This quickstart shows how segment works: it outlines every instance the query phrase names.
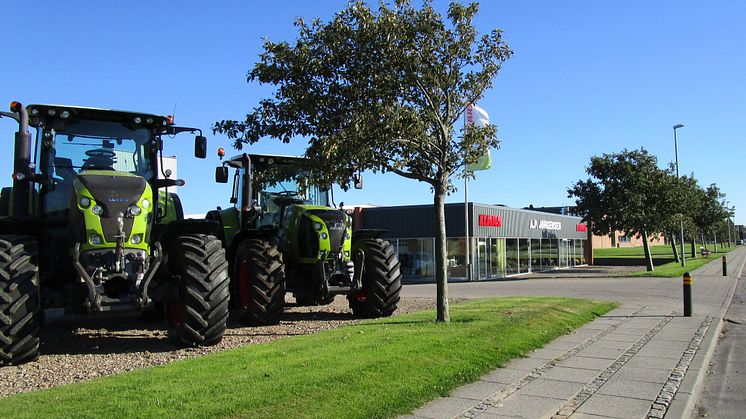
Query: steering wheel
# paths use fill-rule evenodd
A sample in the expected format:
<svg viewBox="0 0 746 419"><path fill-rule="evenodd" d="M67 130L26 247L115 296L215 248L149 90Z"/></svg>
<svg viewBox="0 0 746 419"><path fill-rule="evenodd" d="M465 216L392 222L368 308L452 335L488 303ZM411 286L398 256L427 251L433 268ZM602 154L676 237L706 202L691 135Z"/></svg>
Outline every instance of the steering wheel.
<svg viewBox="0 0 746 419"><path fill-rule="evenodd" d="M85 155L89 157L96 158L113 158L117 155L116 154L113 150L103 149L93 149L85 151Z"/></svg>

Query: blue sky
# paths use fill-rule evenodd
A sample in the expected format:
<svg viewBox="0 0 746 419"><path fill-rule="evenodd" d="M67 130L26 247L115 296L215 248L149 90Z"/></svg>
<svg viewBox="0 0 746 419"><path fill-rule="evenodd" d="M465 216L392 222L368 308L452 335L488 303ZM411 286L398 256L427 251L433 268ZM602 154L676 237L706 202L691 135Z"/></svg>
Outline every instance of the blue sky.
<svg viewBox="0 0 746 419"><path fill-rule="evenodd" d="M488 111L502 141L502 148L492 152L493 169L481 173L469 186L470 200L519 207L569 205L566 188L582 177L590 156L644 146L659 158L661 166L674 160L673 124L687 125L678 131L680 172L693 173L703 186L718 183L736 209L736 223L746 224L746 198L743 187L746 105L746 2L732 1L585 1L515 1L483 1L476 23L481 33L499 27L515 53L479 105ZM187 213L203 213L217 205L227 205L228 187L213 183L213 169L219 162L214 151L221 146L234 155L227 138L212 135L208 128L217 120L240 118L271 90L247 83L245 77L261 50L262 37L291 41L295 36L294 17L329 19L346 1L162 1L50 1L8 2L0 14L0 105L5 109L12 99L28 103L58 103L170 114L175 111L177 123L208 130L210 154L206 161L192 158L192 140L186 133L166 143L166 154L180 154L178 174L187 184L179 190ZM364 190L336 194L337 202L389 205L431 203L429 186L392 175L366 175ZM0 136L7 144L0 156L0 186L10 185L13 122L1 119ZM268 138L247 150L267 153L302 154L305 144L301 139L288 146ZM462 181L456 181L460 191L449 197L449 202L463 202ZM435 1L436 8L445 13L448 2Z"/></svg>

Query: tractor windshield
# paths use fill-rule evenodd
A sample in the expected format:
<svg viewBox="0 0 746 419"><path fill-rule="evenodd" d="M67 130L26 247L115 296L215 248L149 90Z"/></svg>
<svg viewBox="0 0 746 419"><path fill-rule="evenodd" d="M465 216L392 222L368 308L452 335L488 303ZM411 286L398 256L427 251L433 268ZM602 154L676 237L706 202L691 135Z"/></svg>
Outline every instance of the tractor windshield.
<svg viewBox="0 0 746 419"><path fill-rule="evenodd" d="M40 129L37 144L45 144L43 153L47 155L44 170L53 178L54 186L45 197L45 213L51 213L67 209L72 191L72 183L75 175L85 170L107 170L127 172L149 179L153 176L153 168L149 151L151 135L150 130L146 128L131 129L119 123L114 122L81 120L57 129Z"/></svg>

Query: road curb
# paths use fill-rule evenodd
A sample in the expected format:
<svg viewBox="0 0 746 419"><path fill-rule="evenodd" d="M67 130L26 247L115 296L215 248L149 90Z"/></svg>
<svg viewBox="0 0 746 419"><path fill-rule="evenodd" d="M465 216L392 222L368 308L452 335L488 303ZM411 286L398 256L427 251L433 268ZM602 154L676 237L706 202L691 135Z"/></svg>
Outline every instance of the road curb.
<svg viewBox="0 0 746 419"><path fill-rule="evenodd" d="M690 364L687 372L697 371L691 383L691 393L683 393L679 392L676 396L687 396L683 397L674 397L670 407L666 413L665 418L675 418L688 419L692 417L701 388L703 380L707 373L709 365L712 359L717 342L723 327L724 318L730 305L738 283L738 279L741 275L746 264L746 257L741 262L731 288L720 309L713 320L714 324L710 326L704 337L697 353Z"/></svg>

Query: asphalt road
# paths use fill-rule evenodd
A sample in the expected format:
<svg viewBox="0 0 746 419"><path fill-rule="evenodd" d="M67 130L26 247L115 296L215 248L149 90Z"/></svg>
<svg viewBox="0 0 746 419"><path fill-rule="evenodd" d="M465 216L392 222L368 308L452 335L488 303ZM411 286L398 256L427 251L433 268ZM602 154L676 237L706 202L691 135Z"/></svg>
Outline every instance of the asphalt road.
<svg viewBox="0 0 746 419"><path fill-rule="evenodd" d="M704 387L694 412L697 417L720 418L734 418L746 416L746 398L746 357L743 352L746 347L746 282L742 276L739 280L733 299L724 319L723 327L710 365L710 369L704 381Z"/></svg>

